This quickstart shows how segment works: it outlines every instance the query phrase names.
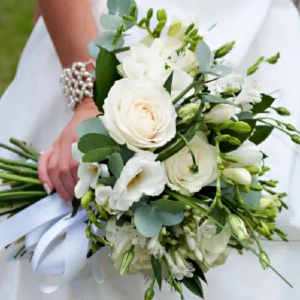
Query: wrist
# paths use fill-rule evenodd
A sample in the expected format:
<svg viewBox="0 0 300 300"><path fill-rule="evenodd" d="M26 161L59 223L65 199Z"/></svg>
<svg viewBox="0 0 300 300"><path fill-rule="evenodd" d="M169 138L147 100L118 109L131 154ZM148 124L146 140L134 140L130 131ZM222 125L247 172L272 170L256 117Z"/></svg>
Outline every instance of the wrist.
<svg viewBox="0 0 300 300"><path fill-rule="evenodd" d="M100 113L97 107L94 102L93 98L89 97L86 97L80 104L79 102L75 109L75 114L79 112L86 111L95 112L95 116L96 115Z"/></svg>

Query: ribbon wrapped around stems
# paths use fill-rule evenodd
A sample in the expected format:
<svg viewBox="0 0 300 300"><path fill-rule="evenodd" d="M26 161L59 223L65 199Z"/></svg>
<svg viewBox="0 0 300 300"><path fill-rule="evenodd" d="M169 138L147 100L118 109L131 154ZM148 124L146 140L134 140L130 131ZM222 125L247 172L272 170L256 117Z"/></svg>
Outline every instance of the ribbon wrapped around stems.
<svg viewBox="0 0 300 300"><path fill-rule="evenodd" d="M85 210L80 210L75 217L70 218L73 209L61 199L58 194L53 194L43 199L27 208L0 224L0 250L12 243L25 236L24 247L29 252L33 252L31 263L34 277L37 285L40 290L45 293L51 293L56 291L63 285L78 280L76 277L85 266L87 261L87 254L89 246L89 241L86 236L85 230L86 226L84 222L89 218ZM99 254L92 259L98 262L94 262L91 270L95 280L99 283L103 282L98 266ZM40 280L40 276L58 275L59 282L51 285L43 284ZM8 256L7 260L14 260L14 252ZM28 258L27 254L23 258Z"/></svg>

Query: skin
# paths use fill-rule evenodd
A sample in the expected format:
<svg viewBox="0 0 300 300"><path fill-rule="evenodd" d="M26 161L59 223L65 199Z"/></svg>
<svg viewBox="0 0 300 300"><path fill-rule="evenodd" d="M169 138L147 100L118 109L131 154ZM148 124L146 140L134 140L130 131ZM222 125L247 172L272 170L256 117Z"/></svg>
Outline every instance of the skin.
<svg viewBox="0 0 300 300"><path fill-rule="evenodd" d="M91 60L87 50L87 44L98 35L91 9L89 0L38 0L39 8L51 37L57 53L63 68L71 67L73 62L85 62ZM78 141L78 137L76 131L78 125L84 120L95 116L100 113L91 98L86 98L83 102L76 107L73 118L55 141L52 146L45 151L38 161L39 178L44 183L45 190L50 193L55 189L64 200L69 201L74 197L74 189L78 179L77 175L78 163L72 158L71 147L73 143ZM91 72L94 67L91 63L87 68Z"/></svg>

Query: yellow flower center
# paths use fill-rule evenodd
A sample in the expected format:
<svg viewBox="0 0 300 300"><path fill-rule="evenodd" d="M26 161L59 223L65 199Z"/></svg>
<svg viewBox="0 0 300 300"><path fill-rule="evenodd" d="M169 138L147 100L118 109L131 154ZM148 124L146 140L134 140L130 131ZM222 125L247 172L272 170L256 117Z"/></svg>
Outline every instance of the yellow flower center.
<svg viewBox="0 0 300 300"><path fill-rule="evenodd" d="M94 174L97 174L99 169L98 166L94 165L91 165L91 169Z"/></svg>

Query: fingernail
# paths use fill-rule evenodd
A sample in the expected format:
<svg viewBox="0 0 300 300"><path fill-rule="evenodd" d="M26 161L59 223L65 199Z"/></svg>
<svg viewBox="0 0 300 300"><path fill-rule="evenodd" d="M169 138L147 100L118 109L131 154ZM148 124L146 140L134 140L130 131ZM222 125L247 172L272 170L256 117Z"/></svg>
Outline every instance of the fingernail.
<svg viewBox="0 0 300 300"><path fill-rule="evenodd" d="M51 190L48 184L43 184L44 189L47 193L49 196L51 194Z"/></svg>

